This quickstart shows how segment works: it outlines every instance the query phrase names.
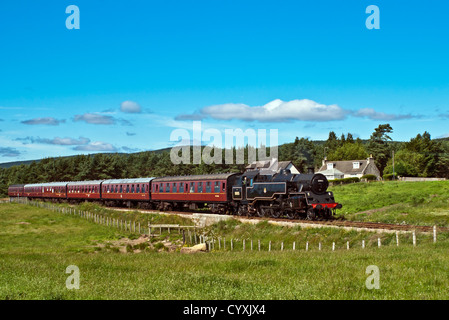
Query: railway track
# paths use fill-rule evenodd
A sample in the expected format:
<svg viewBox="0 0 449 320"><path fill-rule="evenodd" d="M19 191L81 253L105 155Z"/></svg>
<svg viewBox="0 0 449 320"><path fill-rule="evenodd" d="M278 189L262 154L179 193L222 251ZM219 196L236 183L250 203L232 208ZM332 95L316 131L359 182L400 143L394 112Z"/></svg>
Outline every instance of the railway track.
<svg viewBox="0 0 449 320"><path fill-rule="evenodd" d="M343 220L338 219L330 220L304 220L298 219L294 220L285 218L269 218L250 216L232 216L236 219L241 220L267 221L272 222L283 222L293 224L310 224L311 226L322 226L365 229L378 230L384 230L408 232L414 231L419 232L429 233L433 232L433 226L424 226L404 224L397 224L374 222L367 222ZM176 214L182 216L193 216L193 214L199 212L189 211L161 211L138 209L140 212L164 214ZM114 207L109 207L112 209L124 211L132 211L136 209L130 209ZM439 232L449 232L449 228L443 227L437 227ZM200 212L203 213L210 213L208 212Z"/></svg>

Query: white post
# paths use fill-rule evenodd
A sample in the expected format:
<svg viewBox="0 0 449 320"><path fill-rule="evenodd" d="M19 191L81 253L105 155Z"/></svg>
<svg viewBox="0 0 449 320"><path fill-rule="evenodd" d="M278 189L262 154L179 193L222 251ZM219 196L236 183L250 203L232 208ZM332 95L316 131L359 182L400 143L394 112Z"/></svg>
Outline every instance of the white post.
<svg viewBox="0 0 449 320"><path fill-rule="evenodd" d="M433 228L433 242L436 243L437 238L437 234L436 225L434 225Z"/></svg>
<svg viewBox="0 0 449 320"><path fill-rule="evenodd" d="M321 242L319 242L319 250L321 250Z"/></svg>
<svg viewBox="0 0 449 320"><path fill-rule="evenodd" d="M284 244L285 243L281 242L281 251L283 251Z"/></svg>
<svg viewBox="0 0 449 320"><path fill-rule="evenodd" d="M258 241L258 251L261 251L261 247L260 238Z"/></svg>
<svg viewBox="0 0 449 320"><path fill-rule="evenodd" d="M364 250L365 246L365 240L362 240L362 247Z"/></svg>
<svg viewBox="0 0 449 320"><path fill-rule="evenodd" d="M268 251L271 251L271 241L269 241L269 247Z"/></svg>
<svg viewBox="0 0 449 320"><path fill-rule="evenodd" d="M245 251L245 239L243 239L243 251Z"/></svg>
<svg viewBox="0 0 449 320"><path fill-rule="evenodd" d="M397 230L396 235L396 243L398 247L399 245L399 233Z"/></svg>
<svg viewBox="0 0 449 320"><path fill-rule="evenodd" d="M297 243L293 242L293 250L295 251L296 244Z"/></svg>
<svg viewBox="0 0 449 320"><path fill-rule="evenodd" d="M309 244L310 243L306 242L306 251L308 251Z"/></svg>
<svg viewBox="0 0 449 320"><path fill-rule="evenodd" d="M335 251L335 242L333 242L332 247L332 251Z"/></svg>
<svg viewBox="0 0 449 320"><path fill-rule="evenodd" d="M350 248L349 241L347 241L347 250L351 249Z"/></svg>
<svg viewBox="0 0 449 320"><path fill-rule="evenodd" d="M251 238L251 251L253 251L253 240Z"/></svg>
<svg viewBox="0 0 449 320"><path fill-rule="evenodd" d="M416 234L414 230L413 233L413 246L416 246Z"/></svg>
<svg viewBox="0 0 449 320"><path fill-rule="evenodd" d="M231 239L231 252L233 249L233 239Z"/></svg>
<svg viewBox="0 0 449 320"><path fill-rule="evenodd" d="M378 238L378 246L380 249L381 245L381 240L382 239Z"/></svg>

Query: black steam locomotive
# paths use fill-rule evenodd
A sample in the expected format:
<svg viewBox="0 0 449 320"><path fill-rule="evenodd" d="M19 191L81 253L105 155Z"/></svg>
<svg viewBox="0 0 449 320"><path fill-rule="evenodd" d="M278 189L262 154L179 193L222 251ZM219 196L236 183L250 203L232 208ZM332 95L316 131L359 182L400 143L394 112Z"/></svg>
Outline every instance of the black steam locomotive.
<svg viewBox="0 0 449 320"><path fill-rule="evenodd" d="M336 209L340 209L343 205L336 203L332 192L327 191L329 184L327 178L321 174L293 174L288 170L281 169L279 172L273 174L264 172L260 170L249 171L237 177L232 189L232 206L235 214L240 215L256 215L260 217L270 217L277 218L284 216L290 219L305 218L309 220L314 220L318 218L322 218L327 219L331 218Z"/></svg>

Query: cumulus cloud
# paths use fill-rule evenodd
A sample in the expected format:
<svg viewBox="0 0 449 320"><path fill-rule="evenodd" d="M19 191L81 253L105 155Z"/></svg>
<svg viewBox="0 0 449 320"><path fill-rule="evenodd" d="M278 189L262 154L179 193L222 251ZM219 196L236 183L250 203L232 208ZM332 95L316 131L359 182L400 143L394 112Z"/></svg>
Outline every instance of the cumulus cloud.
<svg viewBox="0 0 449 320"><path fill-rule="evenodd" d="M102 151L115 152L118 150L113 145L108 143L102 142L96 141L98 142L92 142L86 145L78 146L74 148L73 149L73 150L82 151Z"/></svg>
<svg viewBox="0 0 449 320"><path fill-rule="evenodd" d="M142 110L141 106L137 103L133 101L123 101L120 106L120 111L127 113L141 113L142 111Z"/></svg>
<svg viewBox="0 0 449 320"><path fill-rule="evenodd" d="M5 157L17 157L21 155L21 152L18 150L14 148L8 147L0 147L0 156Z"/></svg>
<svg viewBox="0 0 449 320"><path fill-rule="evenodd" d="M89 143L90 139L84 137L80 137L77 139L67 137L65 138L56 137L52 139L44 138L36 137L38 138L31 137L28 137L24 138L17 138L16 140L20 141L24 141L24 144L28 142L33 143L37 143L55 145L67 146L76 145L84 145Z"/></svg>
<svg viewBox="0 0 449 320"><path fill-rule="evenodd" d="M248 121L271 122L288 122L297 120L302 121L324 122L329 121L343 120L350 116L375 120L397 120L419 118L423 116L408 114L390 114L377 111L371 108L363 108L356 111L344 109L336 104L326 105L307 99L299 99L288 101L284 101L277 99L262 106L250 106L240 103L229 103L204 107L200 110L191 114L179 114L174 120L201 120L207 118L211 118L217 120L237 120Z"/></svg>
<svg viewBox="0 0 449 320"><path fill-rule="evenodd" d="M118 123L125 126L132 126L131 122L125 119L119 118L114 118L113 116L105 114L97 113L86 113L82 115L75 115L73 119L76 122L83 121L89 124L100 125L113 125L117 123Z"/></svg>
<svg viewBox="0 0 449 320"><path fill-rule="evenodd" d="M389 114L382 112L378 112L371 108L363 108L352 114L356 117L362 117L367 118L373 120L381 120L385 121L398 120L416 118L420 116L414 116L410 114Z"/></svg>
<svg viewBox="0 0 449 320"><path fill-rule="evenodd" d="M49 125L56 126L60 124L65 122L65 120L59 120L52 117L45 117L43 118L36 118L24 121L21 122L21 123L29 125Z"/></svg>
<svg viewBox="0 0 449 320"><path fill-rule="evenodd" d="M82 121L83 121L90 124L111 125L116 123L116 121L114 117L107 115L103 115L95 113L86 113L82 115L75 115L74 120L75 122Z"/></svg>
<svg viewBox="0 0 449 320"><path fill-rule="evenodd" d="M324 105L308 99L285 101L277 99L262 106L256 106L252 107L245 104L237 103L230 103L218 105L214 105L202 108L199 113L188 115L179 115L176 120L184 119L185 120L196 120L209 117L218 120L235 120L269 122L286 122L294 120L309 121L329 121L345 119L350 112L341 108L337 104L329 105Z"/></svg>

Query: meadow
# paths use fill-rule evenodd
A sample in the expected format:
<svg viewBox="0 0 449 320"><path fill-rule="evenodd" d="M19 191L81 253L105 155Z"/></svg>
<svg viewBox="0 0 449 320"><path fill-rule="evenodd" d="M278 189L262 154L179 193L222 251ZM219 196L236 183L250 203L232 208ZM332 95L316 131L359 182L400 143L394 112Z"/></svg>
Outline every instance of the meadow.
<svg viewBox="0 0 449 320"><path fill-rule="evenodd" d="M433 225L449 227L449 181L408 182L392 181L384 182L356 183L345 185L338 185L330 188L334 193L336 201L343 204L343 208L338 212L339 216L348 220L420 225Z"/></svg>
<svg viewBox="0 0 449 320"><path fill-rule="evenodd" d="M107 243L134 235L80 218L22 204L0 204L0 299L447 299L449 282L449 243L445 234L439 234L438 242L434 244L428 235L419 235L417 247L413 247L409 236L401 235L401 246L396 248L393 236L328 229L305 229L274 226L264 222L254 225L243 224L233 221L219 223L205 230L208 234L236 240L234 250L218 250L206 253L182 254L177 250L170 252L162 248L158 250L148 247L138 253L134 251L121 252L109 249ZM80 289L66 289L66 268L70 265L77 265L80 271ZM380 273L380 289L367 289L365 283L367 279L366 268L371 265L378 266ZM241 239L262 239L263 251L242 251ZM273 251L267 252L266 246L268 240L273 241ZM163 233L159 238L177 237L179 235ZM377 237L382 237L382 247L377 249L376 242ZM366 239L367 247L362 249L359 242ZM285 249L280 252L279 241L285 242ZM346 251L345 242L350 241L351 249ZM298 248L293 252L291 245L294 240ZM306 252L304 246L307 240L311 248ZM336 241L337 249L332 251L330 245ZM320 241L324 247L319 251L317 245ZM160 217L161 221L174 218Z"/></svg>

